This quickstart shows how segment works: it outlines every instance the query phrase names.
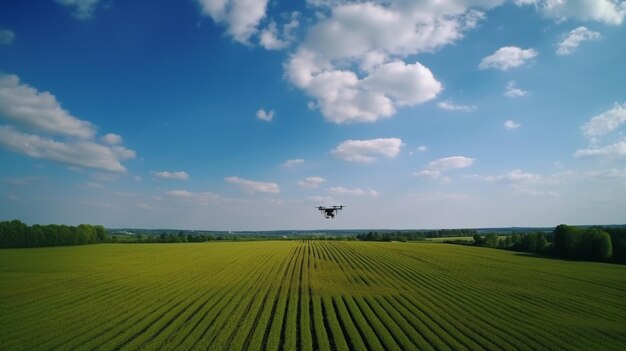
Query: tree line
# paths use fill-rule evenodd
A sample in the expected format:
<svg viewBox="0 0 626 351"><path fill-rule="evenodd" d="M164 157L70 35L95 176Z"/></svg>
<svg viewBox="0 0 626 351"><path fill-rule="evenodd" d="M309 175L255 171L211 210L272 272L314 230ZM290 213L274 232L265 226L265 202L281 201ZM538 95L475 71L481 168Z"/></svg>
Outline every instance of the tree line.
<svg viewBox="0 0 626 351"><path fill-rule="evenodd" d="M108 237L106 230L103 226L97 225L81 224L77 226L57 225L53 224L49 225L37 225L29 226L18 220L0 222L0 248L16 248L39 247L81 245L106 242Z"/></svg>
<svg viewBox="0 0 626 351"><path fill-rule="evenodd" d="M421 232L385 232L369 231L371 232L357 234L355 239L362 241L381 241L385 242L396 241L404 242L409 241L418 241L425 240L425 235Z"/></svg>
<svg viewBox="0 0 626 351"><path fill-rule="evenodd" d="M395 241L399 241L403 242L410 241L421 241L427 238L454 237L470 237L478 234L478 231L474 229L439 229L441 230L418 231L395 231L385 232L371 231L358 234L354 237L358 240L363 241L380 241L384 242Z"/></svg>
<svg viewBox="0 0 626 351"><path fill-rule="evenodd" d="M561 224L555 228L553 232L548 234L542 232L510 235L503 237L498 237L495 233L482 236L478 234L473 235L474 245L493 247L525 252L537 253L557 257L580 260L603 261L609 261L621 263L626 263L626 227L577 227Z"/></svg>

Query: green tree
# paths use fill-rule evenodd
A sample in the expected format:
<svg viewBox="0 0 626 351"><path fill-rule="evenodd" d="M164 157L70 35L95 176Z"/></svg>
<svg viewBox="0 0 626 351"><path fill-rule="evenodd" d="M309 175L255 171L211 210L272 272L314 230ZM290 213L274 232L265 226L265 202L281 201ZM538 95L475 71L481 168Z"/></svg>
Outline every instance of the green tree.
<svg viewBox="0 0 626 351"><path fill-rule="evenodd" d="M580 242L579 247L580 256L586 259L595 260L608 260L612 254L612 243L609 234L597 228L589 228L584 233Z"/></svg>

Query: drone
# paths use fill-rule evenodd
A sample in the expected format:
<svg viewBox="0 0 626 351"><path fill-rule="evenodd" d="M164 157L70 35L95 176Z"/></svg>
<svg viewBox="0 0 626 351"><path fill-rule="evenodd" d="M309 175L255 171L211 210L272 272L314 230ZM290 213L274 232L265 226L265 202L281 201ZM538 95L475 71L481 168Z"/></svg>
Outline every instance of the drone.
<svg viewBox="0 0 626 351"><path fill-rule="evenodd" d="M323 214L325 218L330 219L334 219L337 214L337 210L338 211L343 209L344 205L339 205L341 206L332 206L326 207L320 206L316 208Z"/></svg>

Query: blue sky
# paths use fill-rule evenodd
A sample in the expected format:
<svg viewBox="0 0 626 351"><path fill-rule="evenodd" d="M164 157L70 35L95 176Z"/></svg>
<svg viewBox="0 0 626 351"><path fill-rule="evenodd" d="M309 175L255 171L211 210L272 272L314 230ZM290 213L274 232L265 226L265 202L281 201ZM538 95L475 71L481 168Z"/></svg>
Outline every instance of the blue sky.
<svg viewBox="0 0 626 351"><path fill-rule="evenodd" d="M109 227L175 228L226 230L357 228L439 228L626 223L626 23L626 0L562 0L346 1L202 0L144 2L112 0L51 0L47 1L3 1L0 5L0 167L0 220L19 218L28 223L103 224ZM322 218L314 206L340 203L348 207L333 221Z"/></svg>

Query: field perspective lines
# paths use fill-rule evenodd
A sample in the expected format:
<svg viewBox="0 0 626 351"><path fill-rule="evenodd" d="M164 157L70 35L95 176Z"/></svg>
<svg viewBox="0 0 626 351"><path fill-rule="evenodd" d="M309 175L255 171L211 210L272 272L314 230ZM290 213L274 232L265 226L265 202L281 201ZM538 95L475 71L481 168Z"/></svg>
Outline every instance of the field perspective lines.
<svg viewBox="0 0 626 351"><path fill-rule="evenodd" d="M308 240L286 241L220 242L189 244L104 244L87 246L1 250L0 255L0 350L303 350L626 350L626 265L565 261L500 250L435 243L390 243Z"/></svg>

